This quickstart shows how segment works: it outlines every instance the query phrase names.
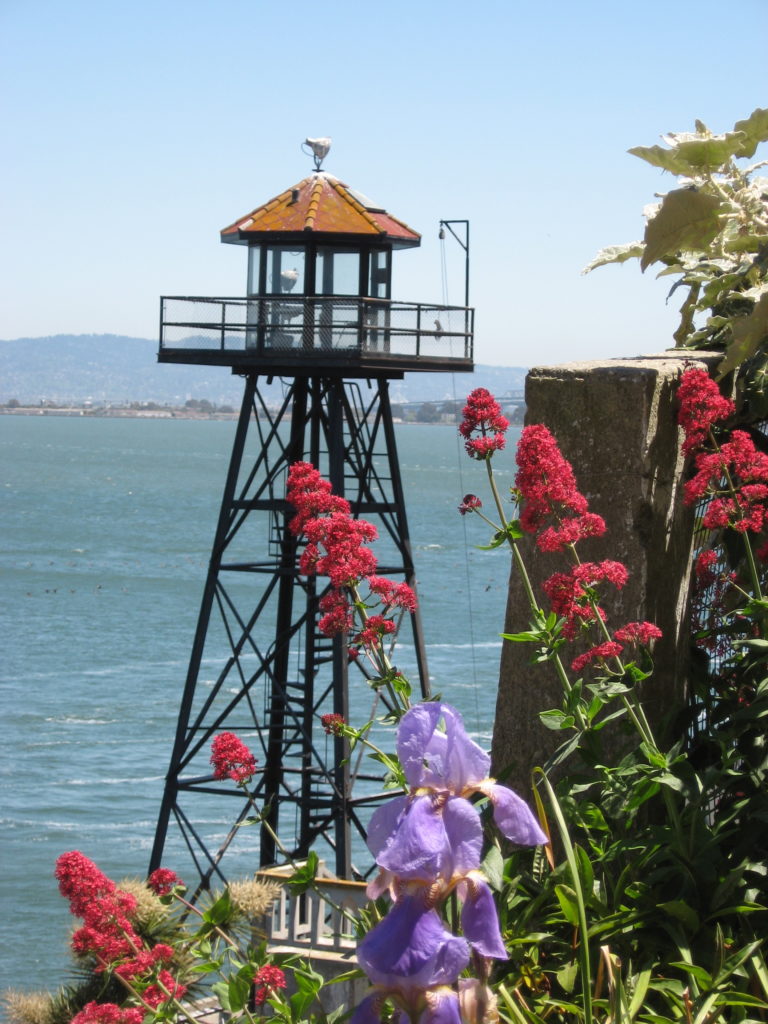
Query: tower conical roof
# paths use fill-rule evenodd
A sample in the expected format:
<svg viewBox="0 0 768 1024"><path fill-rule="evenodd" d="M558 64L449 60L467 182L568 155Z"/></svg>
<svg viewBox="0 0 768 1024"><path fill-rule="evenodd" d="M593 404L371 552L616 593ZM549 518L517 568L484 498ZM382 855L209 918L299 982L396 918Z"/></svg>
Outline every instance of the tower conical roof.
<svg viewBox="0 0 768 1024"><path fill-rule="evenodd" d="M414 247L420 245L421 236L407 225L361 194L326 172L318 171L236 221L221 231L221 241L242 244L271 237L288 240L306 239L307 233L352 238L357 244L368 238L371 243L386 242L394 248Z"/></svg>

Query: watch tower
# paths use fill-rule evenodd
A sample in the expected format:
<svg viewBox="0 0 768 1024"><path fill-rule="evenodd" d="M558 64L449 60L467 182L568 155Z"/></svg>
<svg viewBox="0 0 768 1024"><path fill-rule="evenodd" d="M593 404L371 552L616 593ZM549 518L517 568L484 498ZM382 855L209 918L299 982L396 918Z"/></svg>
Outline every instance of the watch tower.
<svg viewBox="0 0 768 1024"><path fill-rule="evenodd" d="M359 516L376 523L380 538L374 546L380 574L416 585L389 395L389 382L409 371L471 371L474 310L391 299L393 253L420 245L420 234L321 168L330 140L307 140L316 160L313 173L222 230L221 241L245 247L248 259L246 295L232 298L162 297L158 361L223 366L243 378L244 388L149 868L160 866L167 843L181 841L204 888L215 876L225 881L225 856L246 844L251 871L291 857L301 858L322 841L338 878L359 876L352 859L353 834L364 836L367 810L381 798L381 779L350 762L344 739L324 734L320 716L333 711L349 720L350 688L372 694L359 676L363 666L348 663L343 638L327 639L317 631L317 606L327 581L298 574L297 542L286 526L293 513L284 498L288 467L297 460L313 463ZM211 740L222 731L234 731L251 749L259 762L251 785L265 821L259 828L237 827L256 812L233 783L214 781L209 761ZM430 691L419 611L410 616L414 677L425 696ZM191 884L188 866L178 871Z"/></svg>

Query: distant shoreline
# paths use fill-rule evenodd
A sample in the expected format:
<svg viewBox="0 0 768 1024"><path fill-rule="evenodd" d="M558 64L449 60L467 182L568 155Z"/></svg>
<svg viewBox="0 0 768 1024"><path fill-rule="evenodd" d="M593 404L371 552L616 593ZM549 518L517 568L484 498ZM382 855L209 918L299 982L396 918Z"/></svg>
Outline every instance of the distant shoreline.
<svg viewBox="0 0 768 1024"><path fill-rule="evenodd" d="M129 418L154 419L237 420L239 412L221 412L217 411L207 412L182 408L136 409L122 407L96 408L34 406L0 407L0 415L49 416L80 417L85 418Z"/></svg>
<svg viewBox="0 0 768 1024"><path fill-rule="evenodd" d="M0 405L0 415L19 416L37 416L98 419L122 418L175 420L226 421L236 421L240 412L208 412L183 408L135 409L121 407L107 408L98 408L22 406L9 408ZM393 417L394 424L429 426L456 426L456 422L447 420L432 421L404 419ZM289 421L291 416L285 415L283 419Z"/></svg>

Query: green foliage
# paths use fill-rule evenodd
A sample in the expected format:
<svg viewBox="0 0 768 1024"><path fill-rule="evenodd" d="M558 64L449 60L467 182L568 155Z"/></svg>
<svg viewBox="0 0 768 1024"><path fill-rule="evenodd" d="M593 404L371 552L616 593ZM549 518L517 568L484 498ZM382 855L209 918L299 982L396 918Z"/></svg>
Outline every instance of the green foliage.
<svg viewBox="0 0 768 1024"><path fill-rule="evenodd" d="M743 166L768 139L768 109L757 109L747 118L737 122L732 131L717 136L698 120L694 133L673 133L663 138L667 146L635 147L628 152L679 178L678 187L660 196L661 201L648 210L644 240L604 248L584 270L638 258L643 271L654 264L661 264L660 275L676 277L669 295L682 287L684 291L680 322L674 336L677 347L721 349L724 354L718 370L720 377L747 364L748 390L757 391L763 404L768 407L762 380L768 366L768 181L756 173L766 162Z"/></svg>

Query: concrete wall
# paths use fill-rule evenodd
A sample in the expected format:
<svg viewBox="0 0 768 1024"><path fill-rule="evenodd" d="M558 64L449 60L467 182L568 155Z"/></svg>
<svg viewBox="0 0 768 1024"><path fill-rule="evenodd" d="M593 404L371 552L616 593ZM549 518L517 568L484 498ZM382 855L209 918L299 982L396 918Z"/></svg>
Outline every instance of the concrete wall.
<svg viewBox="0 0 768 1024"><path fill-rule="evenodd" d="M643 701L649 718L659 727L670 711L685 702L689 642L686 610L691 560L692 513L682 505L682 464L675 415L675 387L683 368L694 364L706 369L714 357L697 353L695 358L683 358L678 350L654 356L533 368L526 379L526 424L543 423L550 429L573 466L580 491L588 498L591 510L604 516L609 530L604 537L579 543L581 560L619 559L630 571L630 581L620 593L608 585L601 592L610 627L616 628L628 621L647 620L656 623L665 634L654 651L655 674L643 687ZM524 795L530 792L530 769L541 764L566 736L543 728L537 713L561 705L561 691L550 665L530 666L530 645L505 642L502 654L492 752L495 773L511 769L506 781ZM540 553L527 536L520 544L543 607L548 607L539 587L541 580L570 566L562 553ZM511 574L505 632L518 632L528 627L530 613L514 569ZM562 659L567 666L578 650L569 645Z"/></svg>

